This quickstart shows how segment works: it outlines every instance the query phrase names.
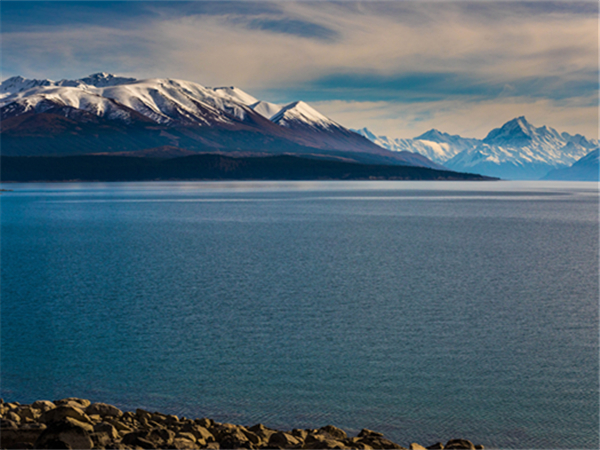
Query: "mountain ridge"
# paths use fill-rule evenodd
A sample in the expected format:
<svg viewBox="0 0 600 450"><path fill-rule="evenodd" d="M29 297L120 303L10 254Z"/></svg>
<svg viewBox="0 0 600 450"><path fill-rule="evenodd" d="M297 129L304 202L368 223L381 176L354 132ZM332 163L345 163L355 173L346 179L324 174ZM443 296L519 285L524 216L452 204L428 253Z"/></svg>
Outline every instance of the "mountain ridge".
<svg viewBox="0 0 600 450"><path fill-rule="evenodd" d="M582 157L598 145L596 140L586 138L580 134L572 135L566 132L558 133L555 129L545 126L535 127L523 116L519 116L490 131L484 139L464 138L458 135L452 135L432 129L412 139L398 139L392 140L384 136L376 136L366 129L356 131L375 142L391 150L406 150L418 152L452 170L463 172L472 172L509 179L540 179L551 170L569 166Z"/></svg>
<svg viewBox="0 0 600 450"><path fill-rule="evenodd" d="M283 106L263 102L233 86L211 88L189 81L159 78L140 80L101 73L75 80L28 80L22 77L12 77L0 83L0 117L2 121L1 135L4 155L60 154L60 140L67 143L64 147L64 153L126 152L166 146L180 147L192 151L253 151L272 153L345 153L345 157L359 162L413 165L440 169L439 165L418 154L390 152L338 124L300 100ZM124 137L124 126L130 126L144 144L144 149ZM270 118L264 115L274 111ZM25 120L21 117L27 115L32 116Z"/></svg>

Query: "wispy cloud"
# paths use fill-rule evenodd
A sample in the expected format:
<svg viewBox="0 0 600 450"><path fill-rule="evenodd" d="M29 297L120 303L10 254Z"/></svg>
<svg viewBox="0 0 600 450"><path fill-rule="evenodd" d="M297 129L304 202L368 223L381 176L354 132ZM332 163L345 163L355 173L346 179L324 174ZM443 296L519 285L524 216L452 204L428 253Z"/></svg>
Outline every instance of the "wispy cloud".
<svg viewBox="0 0 600 450"><path fill-rule="evenodd" d="M587 2L318 2L128 2L121 4L94 2L70 4L52 2L2 7L2 76L17 74L55 78L79 77L100 70L141 77L157 76L187 79L207 85L237 85L256 96L273 101L290 101L300 98L310 101L342 101L353 104L376 101L401 104L410 109L442 102L454 105L481 103L520 106L545 103L550 109L571 98L586 98L598 105L598 3ZM589 112L588 106L571 106ZM515 109L512 115L523 115L523 111Z"/></svg>

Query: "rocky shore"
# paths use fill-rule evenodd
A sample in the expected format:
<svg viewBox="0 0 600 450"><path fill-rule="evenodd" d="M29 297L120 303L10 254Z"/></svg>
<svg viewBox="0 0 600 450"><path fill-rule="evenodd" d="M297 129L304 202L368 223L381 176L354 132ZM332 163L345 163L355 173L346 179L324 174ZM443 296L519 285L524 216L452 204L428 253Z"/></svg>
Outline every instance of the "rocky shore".
<svg viewBox="0 0 600 450"><path fill-rule="evenodd" d="M7 403L0 399L0 448L5 449L192 449L200 448L217 449L406 449L385 438L381 433L364 429L355 437L349 437L346 432L332 425L328 425L318 429L294 429L290 431L281 431L268 428L260 423L249 427L217 422L208 418L192 419L138 409L134 412L123 412L114 406L102 403L92 403L88 400L75 398L52 401L40 400L28 405L22 405L17 402ZM444 444L439 442L425 447L412 442L408 448L412 450L439 449L483 449L482 445L476 445L465 439L453 439Z"/></svg>

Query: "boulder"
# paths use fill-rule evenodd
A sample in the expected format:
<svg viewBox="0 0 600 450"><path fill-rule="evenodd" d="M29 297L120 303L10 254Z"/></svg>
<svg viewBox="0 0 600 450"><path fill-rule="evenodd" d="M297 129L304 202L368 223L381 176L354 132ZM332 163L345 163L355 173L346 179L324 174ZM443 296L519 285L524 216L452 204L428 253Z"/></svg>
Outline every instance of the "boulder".
<svg viewBox="0 0 600 450"><path fill-rule="evenodd" d="M198 419L195 419L194 422L199 425L207 429L209 429L213 426L214 422L210 419L206 418L202 418Z"/></svg>
<svg viewBox="0 0 600 450"><path fill-rule="evenodd" d="M348 438L347 433L342 430L334 426L330 425L326 425L318 430L318 432L322 434L324 433L328 435L337 440L343 440Z"/></svg>
<svg viewBox="0 0 600 450"><path fill-rule="evenodd" d="M307 430L299 429L293 429L291 432L292 435L303 441L305 440L308 435L309 434Z"/></svg>
<svg viewBox="0 0 600 450"><path fill-rule="evenodd" d="M99 433L107 435L111 440L118 439L119 437L119 433L118 433L116 428L111 424L107 422L101 422L95 425L94 424L93 430L95 433Z"/></svg>
<svg viewBox="0 0 600 450"><path fill-rule="evenodd" d="M46 400L39 400L31 404L31 408L44 412L50 409L52 409L56 407L56 406L53 402Z"/></svg>
<svg viewBox="0 0 600 450"><path fill-rule="evenodd" d="M285 449L294 447L302 443L302 441L296 437L288 433L282 432L276 432L271 435L268 444L269 448L285 448Z"/></svg>
<svg viewBox="0 0 600 450"><path fill-rule="evenodd" d="M208 429L195 423L187 423L181 427L181 431L193 434L197 441L202 440L206 442L214 442L215 438Z"/></svg>
<svg viewBox="0 0 600 450"><path fill-rule="evenodd" d="M427 447L426 448L430 450L443 450L444 448L444 447L443 443L439 442L436 443L431 445Z"/></svg>
<svg viewBox="0 0 600 450"><path fill-rule="evenodd" d="M153 442L158 444L156 448L165 448L169 446L173 443L175 436L176 435L174 431L164 428L157 428L159 429L154 429L149 432L147 436L147 439Z"/></svg>
<svg viewBox="0 0 600 450"><path fill-rule="evenodd" d="M34 445L35 448L44 449L64 448L71 449L92 449L93 442L89 434L85 429L64 420L63 422L53 423L40 434Z"/></svg>
<svg viewBox="0 0 600 450"><path fill-rule="evenodd" d="M409 450L427 450L426 448L422 446L417 443L411 443L409 446Z"/></svg>
<svg viewBox="0 0 600 450"><path fill-rule="evenodd" d="M123 436L122 441L123 444L133 447L140 447L143 449L152 449L157 447L150 439L148 439L149 433L148 431L133 431Z"/></svg>
<svg viewBox="0 0 600 450"><path fill-rule="evenodd" d="M316 434L309 434L301 448L306 449L343 449L347 447L341 442L331 438L327 436Z"/></svg>
<svg viewBox="0 0 600 450"><path fill-rule="evenodd" d="M71 406L64 406L62 405L55 408L46 411L40 416L39 421L43 423L59 422L68 417L75 419L81 422L85 422L89 423L91 422L88 416L79 408Z"/></svg>
<svg viewBox="0 0 600 450"><path fill-rule="evenodd" d="M9 448L17 448L17 444L30 444L32 449L44 429L39 428L31 428L21 429L5 428L3 427L0 431L0 448L6 449Z"/></svg>
<svg viewBox="0 0 600 450"><path fill-rule="evenodd" d="M177 449L196 449L197 447L195 443L195 442L182 438L177 438L173 440L172 448ZM230 447L224 447L226 448L230 448ZM231 448L235 448L236 447L232 447Z"/></svg>
<svg viewBox="0 0 600 450"><path fill-rule="evenodd" d="M448 441L445 446L445 450L454 449L458 449L475 450L475 448L474 444L470 441L463 439L454 439Z"/></svg>
<svg viewBox="0 0 600 450"><path fill-rule="evenodd" d="M272 434L276 433L277 431L268 428L262 424L259 423L248 428L248 432L249 431L254 434L261 438L261 440L268 442Z"/></svg>
<svg viewBox="0 0 600 450"><path fill-rule="evenodd" d="M363 429L359 432L358 437L382 437L385 436L381 433L377 432L367 429Z"/></svg>
<svg viewBox="0 0 600 450"><path fill-rule="evenodd" d="M85 413L89 415L98 415L102 417L119 417L123 415L122 411L114 406L103 403L92 403L85 409Z"/></svg>
<svg viewBox="0 0 600 450"><path fill-rule="evenodd" d="M221 448L230 449L253 448L252 444L246 435L242 430L243 427L230 424L222 424L219 428L217 436L217 440L219 443Z"/></svg>
<svg viewBox="0 0 600 450"><path fill-rule="evenodd" d="M74 426L79 427L83 429L89 433L93 433L95 431L94 430L93 426L89 423L79 421L71 417L65 417L64 421Z"/></svg>
<svg viewBox="0 0 600 450"><path fill-rule="evenodd" d="M72 397L69 398L67 398L59 400L54 401L53 403L57 406L65 405L66 406L74 406L84 410L92 403L89 400Z"/></svg>
<svg viewBox="0 0 600 450"><path fill-rule="evenodd" d="M9 411L6 415L5 413L5 418L13 422L17 423L17 424L21 422L21 419L19 415L14 411Z"/></svg>

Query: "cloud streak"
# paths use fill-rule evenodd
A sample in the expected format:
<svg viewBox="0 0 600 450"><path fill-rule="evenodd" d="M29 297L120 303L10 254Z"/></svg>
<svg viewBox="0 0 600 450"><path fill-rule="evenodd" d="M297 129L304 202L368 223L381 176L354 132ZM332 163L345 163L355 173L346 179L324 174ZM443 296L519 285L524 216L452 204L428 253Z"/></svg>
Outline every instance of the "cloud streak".
<svg viewBox="0 0 600 450"><path fill-rule="evenodd" d="M80 77L99 70L140 77L156 76L188 79L206 85L236 85L265 100L284 102L302 98L309 101L358 103L372 101L394 102L413 107L447 101L457 105L475 103L521 106L540 102L551 108L571 98L586 98L593 104L576 107L584 111L598 102L598 6L596 2L426 2L278 2L274 3L226 2L163 3L153 2L115 6L95 4L74 6L49 2L39 11L33 6L12 6L2 14L2 57L3 77L15 74L56 78ZM43 16L51 11L63 18L56 23L44 23ZM115 13L117 20L107 20ZM513 115L523 115L516 109Z"/></svg>

